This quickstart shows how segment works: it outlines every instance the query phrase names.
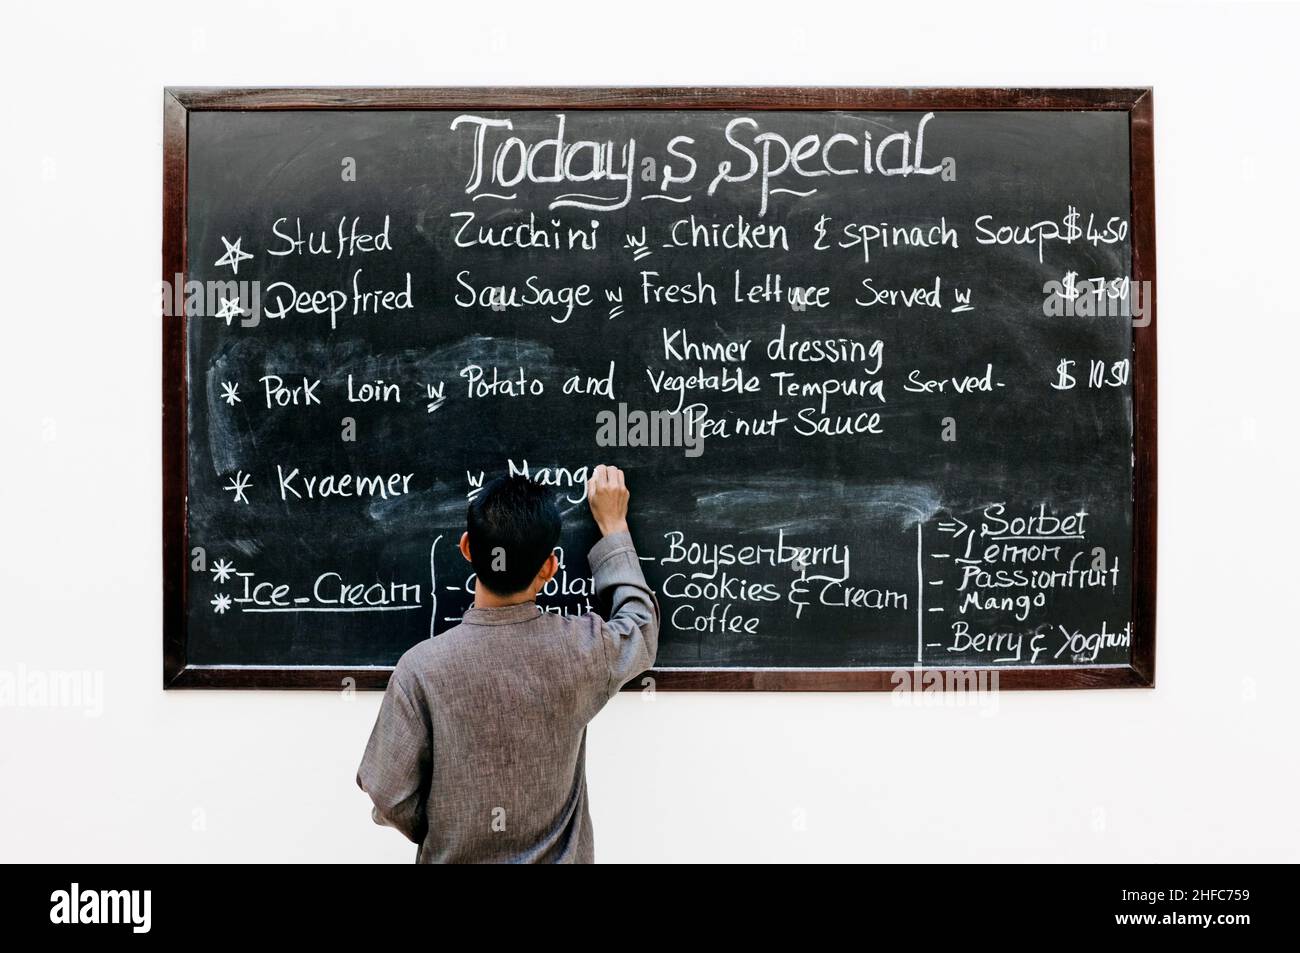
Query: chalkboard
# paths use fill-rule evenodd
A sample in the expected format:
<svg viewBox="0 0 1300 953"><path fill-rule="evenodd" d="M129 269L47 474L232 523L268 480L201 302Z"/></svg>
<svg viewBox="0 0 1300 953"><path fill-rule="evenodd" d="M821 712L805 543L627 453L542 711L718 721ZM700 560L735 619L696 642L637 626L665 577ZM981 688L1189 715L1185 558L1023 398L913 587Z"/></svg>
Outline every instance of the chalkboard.
<svg viewBox="0 0 1300 953"><path fill-rule="evenodd" d="M473 574L456 549L468 500L492 476L518 471L553 486L565 514L560 573L539 600L549 612L600 611L584 555L596 537L582 493L591 466L607 461L625 468L633 494L632 533L664 614L657 667L630 687L801 690L890 690L918 677L991 675L999 688L1151 686L1154 682L1155 482L1154 243L1151 99L1149 90L572 89L166 90L164 103L164 684L170 687L381 687L404 650L455 625L472 600Z"/></svg>

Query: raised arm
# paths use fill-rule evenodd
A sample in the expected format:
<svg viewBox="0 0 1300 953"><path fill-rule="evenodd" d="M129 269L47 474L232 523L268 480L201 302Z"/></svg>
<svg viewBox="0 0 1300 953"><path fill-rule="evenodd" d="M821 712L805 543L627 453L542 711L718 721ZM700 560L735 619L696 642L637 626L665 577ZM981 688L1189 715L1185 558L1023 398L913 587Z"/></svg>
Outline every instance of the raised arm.
<svg viewBox="0 0 1300 953"><path fill-rule="evenodd" d="M660 615L656 597L646 582L627 525L629 494L623 472L615 467L599 465L587 485L588 501L602 538L591 550L588 557L596 592L611 603L610 617L602 625L601 640L609 674L608 692L611 696L629 679L653 666L657 650Z"/></svg>

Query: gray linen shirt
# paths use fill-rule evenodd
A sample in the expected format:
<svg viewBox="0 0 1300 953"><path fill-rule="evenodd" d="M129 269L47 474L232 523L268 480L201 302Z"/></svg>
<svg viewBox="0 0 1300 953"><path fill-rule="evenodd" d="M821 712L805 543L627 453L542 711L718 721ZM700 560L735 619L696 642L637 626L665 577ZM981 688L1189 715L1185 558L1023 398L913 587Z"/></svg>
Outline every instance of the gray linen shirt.
<svg viewBox="0 0 1300 953"><path fill-rule="evenodd" d="M392 826L418 845L417 862L526 862L591 863L595 855L585 776L586 725L625 682L654 664L660 618L656 598L646 583L630 535L622 533L602 538L588 554L597 596L611 601L608 622L594 614L571 618L544 611L533 602L501 608L467 610L460 625L413 647L397 662L357 774L357 784L371 796L375 822Z"/></svg>

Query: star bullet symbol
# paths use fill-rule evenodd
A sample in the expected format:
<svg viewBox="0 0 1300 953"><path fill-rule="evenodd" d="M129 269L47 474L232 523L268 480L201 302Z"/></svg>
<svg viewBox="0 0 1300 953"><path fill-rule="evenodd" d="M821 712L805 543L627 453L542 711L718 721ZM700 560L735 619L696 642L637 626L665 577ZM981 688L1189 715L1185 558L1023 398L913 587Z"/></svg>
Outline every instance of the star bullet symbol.
<svg viewBox="0 0 1300 953"><path fill-rule="evenodd" d="M234 318L251 313L241 309L238 298L230 299L223 297L221 306L213 316L219 319L224 319L227 325L230 326Z"/></svg>
<svg viewBox="0 0 1300 953"><path fill-rule="evenodd" d="M214 577L214 581L218 583L223 583L227 582L235 569L234 565L230 561L220 558L215 561L212 571Z"/></svg>
<svg viewBox="0 0 1300 953"><path fill-rule="evenodd" d="M214 608L214 612L218 614L224 614L231 606L231 598L228 594L220 593L209 602Z"/></svg>
<svg viewBox="0 0 1300 953"><path fill-rule="evenodd" d="M238 383L222 382L222 388L223 392L220 398L228 403L228 405L233 407L235 403L242 401L238 394Z"/></svg>
<svg viewBox="0 0 1300 953"><path fill-rule="evenodd" d="M233 502L237 503L241 501L247 504L250 502L245 494L248 487L252 485L250 475L245 475L241 469L224 489L234 492Z"/></svg>
<svg viewBox="0 0 1300 953"><path fill-rule="evenodd" d="M223 234L221 240L225 246L226 250L222 257L215 262L215 266L230 265L234 274L238 273L239 261L252 259L254 256L250 253L243 252L241 248L242 238L237 239L232 245Z"/></svg>

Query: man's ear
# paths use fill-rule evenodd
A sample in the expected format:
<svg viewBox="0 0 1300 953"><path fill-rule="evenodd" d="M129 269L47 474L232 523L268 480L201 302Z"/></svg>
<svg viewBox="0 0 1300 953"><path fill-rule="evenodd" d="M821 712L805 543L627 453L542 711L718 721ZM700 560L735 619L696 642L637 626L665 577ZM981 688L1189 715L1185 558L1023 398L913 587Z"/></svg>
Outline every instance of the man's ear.
<svg viewBox="0 0 1300 953"><path fill-rule="evenodd" d="M538 574L537 579L543 586L553 578L558 571L559 565L557 555L553 551L544 563Z"/></svg>
<svg viewBox="0 0 1300 953"><path fill-rule="evenodd" d="M459 550L466 561L472 561L469 545L468 533L464 532L460 538L459 545Z"/></svg>

